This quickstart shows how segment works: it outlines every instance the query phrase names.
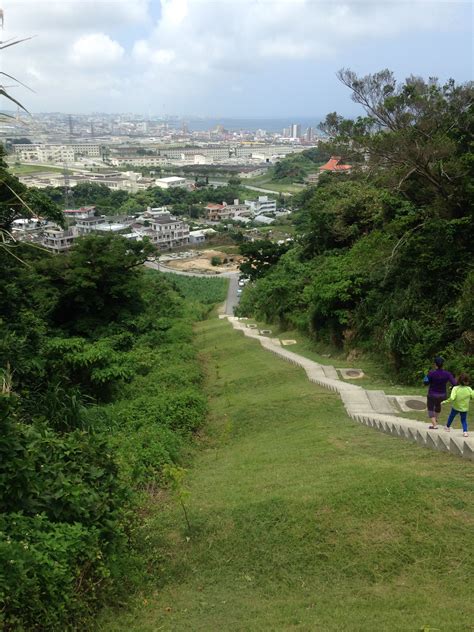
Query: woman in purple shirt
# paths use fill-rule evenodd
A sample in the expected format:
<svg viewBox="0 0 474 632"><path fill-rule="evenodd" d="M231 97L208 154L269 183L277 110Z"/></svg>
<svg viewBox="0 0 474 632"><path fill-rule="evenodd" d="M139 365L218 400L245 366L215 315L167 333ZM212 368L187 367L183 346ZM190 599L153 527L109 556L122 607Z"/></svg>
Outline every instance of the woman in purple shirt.
<svg viewBox="0 0 474 632"><path fill-rule="evenodd" d="M441 410L441 404L447 397L447 393L446 386L449 381L453 387L457 384L456 380L451 373L443 369L444 358L437 356L434 360L435 368L429 372L425 380L429 385L427 397L427 403L428 415L431 421L430 429L438 429L438 417Z"/></svg>

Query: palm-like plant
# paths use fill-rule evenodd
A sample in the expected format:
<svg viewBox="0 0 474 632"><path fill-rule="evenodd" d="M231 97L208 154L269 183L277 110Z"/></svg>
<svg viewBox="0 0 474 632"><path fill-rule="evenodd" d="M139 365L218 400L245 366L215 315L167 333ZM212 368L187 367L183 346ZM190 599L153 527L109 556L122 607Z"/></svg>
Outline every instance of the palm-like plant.
<svg viewBox="0 0 474 632"><path fill-rule="evenodd" d="M6 98L10 101L14 103L24 111L24 112L29 113L27 109L16 99L7 91L7 87L8 88L13 86L7 86L2 83L0 85L0 95ZM14 38L4 41L0 41L0 51L28 40L32 39L32 37L29 37L20 39ZM15 82L15 86L19 85L29 90L32 89L11 75L0 70L0 75L9 79ZM1 116L12 118L11 116L3 113L1 113ZM3 13L1 16L3 27Z"/></svg>

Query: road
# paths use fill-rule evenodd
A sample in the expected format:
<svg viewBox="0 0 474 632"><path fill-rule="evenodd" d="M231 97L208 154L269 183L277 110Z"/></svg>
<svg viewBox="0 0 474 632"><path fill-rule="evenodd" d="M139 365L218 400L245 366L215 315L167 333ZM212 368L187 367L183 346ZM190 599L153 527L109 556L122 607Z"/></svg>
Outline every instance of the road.
<svg viewBox="0 0 474 632"><path fill-rule="evenodd" d="M248 189L263 193L278 195L280 195L280 191L277 191L269 189L258 187L252 185L246 184L243 179L240 185ZM226 186L226 181L209 180L209 185L222 186ZM281 192L284 197L290 197L294 194L287 192Z"/></svg>
<svg viewBox="0 0 474 632"><path fill-rule="evenodd" d="M239 273L234 273L232 277L229 278L229 282L228 291L227 297L225 305L225 314L230 315L234 315L234 309L238 304L240 300L240 296L238 293L239 286L238 285Z"/></svg>

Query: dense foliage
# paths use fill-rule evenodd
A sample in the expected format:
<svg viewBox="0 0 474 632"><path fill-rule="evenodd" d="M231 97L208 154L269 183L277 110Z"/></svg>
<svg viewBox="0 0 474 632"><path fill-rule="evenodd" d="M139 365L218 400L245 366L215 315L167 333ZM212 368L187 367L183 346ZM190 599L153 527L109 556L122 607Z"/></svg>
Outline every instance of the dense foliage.
<svg viewBox="0 0 474 632"><path fill-rule="evenodd" d="M271 172L272 176L272 180L277 181L291 183L303 183L308 174L316 172L318 167L323 164L329 159L330 155L325 148L312 148L299 153L289 155L277 163Z"/></svg>
<svg viewBox="0 0 474 632"><path fill-rule="evenodd" d="M452 81L442 86L432 79L428 83L412 77L399 87L388 70L359 80L351 71L341 71L340 78L352 88L354 100L366 107L367 116L350 122L335 114L328 115L323 127L333 138L334 147L355 165L351 174L330 174L322 176L317 187L304 190L299 199L300 211L296 217L298 237L294 247L253 286L245 291L240 308L241 314L253 313L268 320L299 327L316 338L328 340L349 350L374 351L404 379L411 380L435 353L446 355L453 370L474 369L473 214L473 85L456 86Z"/></svg>
<svg viewBox="0 0 474 632"><path fill-rule="evenodd" d="M71 205L78 207L86 205L95 205L98 214L115 215L132 215L142 212L148 207L160 207L164 205L173 206L174 213L178 215L186 214L196 218L205 214L204 206L208 203L231 203L236 199L249 193L244 189L235 183L215 188L206 186L192 191L176 187L165 189L158 187L153 187L133 193L121 190L111 190L105 184L91 183L81 183L71 188ZM47 187L41 191L44 196L58 204L63 203L64 189L60 187Z"/></svg>
<svg viewBox="0 0 474 632"><path fill-rule="evenodd" d="M206 403L200 385L201 373L191 341L193 320L203 316L224 289L207 280L204 305L199 303L199 279L194 279L193 302L185 301L180 286L159 273L142 270L149 248L147 242L136 243L114 236L81 238L70 252L57 257L22 243L0 249L0 496L0 628L7 630L61 630L88 629L93 611L108 597L126 589L133 508L140 491L160 485L163 465L178 463L188 442L205 417Z"/></svg>

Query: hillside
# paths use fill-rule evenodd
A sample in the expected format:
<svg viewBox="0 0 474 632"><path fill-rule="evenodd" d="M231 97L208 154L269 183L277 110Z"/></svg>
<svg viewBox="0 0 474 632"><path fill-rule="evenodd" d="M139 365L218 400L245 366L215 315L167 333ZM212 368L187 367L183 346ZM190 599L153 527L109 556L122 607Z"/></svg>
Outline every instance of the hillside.
<svg viewBox="0 0 474 632"><path fill-rule="evenodd" d="M303 372L263 350L258 343L232 331L228 323L214 318L198 324L196 343L206 370L206 392L211 400L209 422L201 436L201 448L189 465L184 496L191 528L187 528L177 495L167 496L157 507L151 507L147 525L139 532L152 574L129 608L108 611L98 624L102 632L172 630L176 632L218 630L264 632L269 630L380 631L434 629L467 629L473 616L468 578L470 574L472 507L472 464L362 427L348 419L337 396L309 383Z"/></svg>
<svg viewBox="0 0 474 632"><path fill-rule="evenodd" d="M341 78L352 88L353 98L365 107L368 116L348 121L335 114L328 115L323 127L332 140L333 150L354 166L350 174L324 174L316 187L308 188L294 199L296 234L294 245L272 267L259 267L257 258L253 262L256 281L244 294L239 313L302 330L317 342L329 343L351 355L376 354L398 378L410 383L416 382L437 353L447 357L452 371L474 371L474 290L473 245L474 241L472 181L473 177L472 127L473 123L473 85L436 84L413 79L399 85L387 70L361 79L348 71Z"/></svg>

